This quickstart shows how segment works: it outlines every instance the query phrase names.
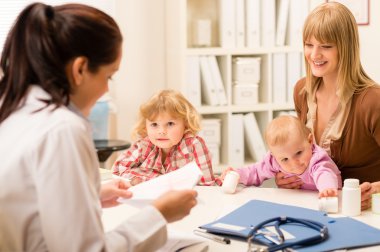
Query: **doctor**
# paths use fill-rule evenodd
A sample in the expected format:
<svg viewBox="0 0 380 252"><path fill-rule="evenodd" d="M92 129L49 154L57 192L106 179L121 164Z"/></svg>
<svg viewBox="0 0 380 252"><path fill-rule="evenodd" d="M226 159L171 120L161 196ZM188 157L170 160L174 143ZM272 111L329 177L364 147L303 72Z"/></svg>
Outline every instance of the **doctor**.
<svg viewBox="0 0 380 252"><path fill-rule="evenodd" d="M129 186L118 180L101 187L99 177L97 157L90 133L90 126L86 118L97 99L108 90L108 81L118 69L120 64L122 38L119 28L113 19L101 11L85 5L73 4L52 7L37 2L26 7L19 15L7 38L1 57L0 66L3 73L0 79L0 154L2 158L0 172L0 251L154 251L166 242L166 224L180 219L187 215L196 203L196 192L192 190L170 192L110 232L105 235L101 220L101 207L117 206L116 200L119 196L130 197Z"/></svg>

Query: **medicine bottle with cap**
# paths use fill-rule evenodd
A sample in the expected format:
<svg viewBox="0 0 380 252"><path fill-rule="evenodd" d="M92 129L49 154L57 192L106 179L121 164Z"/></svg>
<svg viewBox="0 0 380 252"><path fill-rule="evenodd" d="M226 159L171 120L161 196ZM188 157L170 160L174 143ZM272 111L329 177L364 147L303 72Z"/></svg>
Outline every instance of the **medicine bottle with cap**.
<svg viewBox="0 0 380 252"><path fill-rule="evenodd" d="M361 190L359 186L359 180L357 179L345 179L344 181L344 185L342 189L342 214L348 216L355 216L360 215L361 211Z"/></svg>
<svg viewBox="0 0 380 252"><path fill-rule="evenodd" d="M222 188L225 193L229 193L231 194L235 193L239 180L240 176L239 173L238 173L234 171L229 171L226 176L223 182Z"/></svg>

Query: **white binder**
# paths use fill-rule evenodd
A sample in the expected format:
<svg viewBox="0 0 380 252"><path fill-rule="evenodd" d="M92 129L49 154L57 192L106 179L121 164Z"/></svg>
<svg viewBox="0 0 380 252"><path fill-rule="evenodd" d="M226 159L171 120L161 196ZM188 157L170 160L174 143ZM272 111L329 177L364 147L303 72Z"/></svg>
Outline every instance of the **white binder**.
<svg viewBox="0 0 380 252"><path fill-rule="evenodd" d="M300 52L289 52L287 55L287 91L288 89L287 96L287 102L289 103L293 103L293 97L294 87L297 81L301 78L302 66L302 53Z"/></svg>
<svg viewBox="0 0 380 252"><path fill-rule="evenodd" d="M288 20L288 16L289 10L290 0L277 0L277 17L276 36L276 45L279 46L284 46L285 44L286 33Z"/></svg>
<svg viewBox="0 0 380 252"><path fill-rule="evenodd" d="M187 63L186 74L186 87L185 94L190 103L197 107L197 106L201 106L201 84L200 67L199 60L198 56L188 56L186 59Z"/></svg>
<svg viewBox="0 0 380 252"><path fill-rule="evenodd" d="M286 54L284 53L275 53L273 54L272 69L272 95L273 103L280 104L286 103L287 101L287 81L286 60Z"/></svg>
<svg viewBox="0 0 380 252"><path fill-rule="evenodd" d="M260 28L261 13L260 10L261 6L260 5L260 0L246 0L246 46L250 48L259 48L261 43Z"/></svg>
<svg viewBox="0 0 380 252"><path fill-rule="evenodd" d="M244 140L243 119L243 115L241 114L233 114L229 123L230 124L228 128L228 143L229 147L228 152L228 157L229 165L234 166L242 166L244 163Z"/></svg>
<svg viewBox="0 0 380 252"><path fill-rule="evenodd" d="M301 0L290 0L289 11L288 27L287 34L287 45L294 46L302 48L303 41L302 40L302 33L303 25L307 16L309 12L309 1Z"/></svg>
<svg viewBox="0 0 380 252"><path fill-rule="evenodd" d="M248 150L252 157L256 162L260 161L265 155L267 151L266 150L265 144L256 119L254 114L253 113L249 113L245 115L243 119L244 123L244 130L246 142L248 149Z"/></svg>
<svg viewBox="0 0 380 252"><path fill-rule="evenodd" d="M209 66L209 61L207 56L199 56L200 65L201 73L201 78L202 82L201 86L202 96L201 94L202 99L205 104L214 106L219 104L216 87L213 80L211 69Z"/></svg>
<svg viewBox="0 0 380 252"><path fill-rule="evenodd" d="M237 48L241 48L245 47L245 4L245 0L236 0L236 7L235 11L236 15L235 14L236 28L236 46Z"/></svg>
<svg viewBox="0 0 380 252"><path fill-rule="evenodd" d="M261 3L261 8L262 12L261 19L261 33L262 39L261 43L262 47L271 47L275 46L275 40L276 18L276 13L275 0L263 0Z"/></svg>
<svg viewBox="0 0 380 252"><path fill-rule="evenodd" d="M209 65L212 76L213 82L215 86L216 90L216 94L218 101L219 105L226 105L227 103L227 98L226 93L221 75L221 74L216 58L216 56L208 56Z"/></svg>
<svg viewBox="0 0 380 252"><path fill-rule="evenodd" d="M235 48L236 46L235 42L236 38L236 28L235 21L236 23L235 14L235 1L229 0L219 0L219 26L220 42L220 46L224 48Z"/></svg>

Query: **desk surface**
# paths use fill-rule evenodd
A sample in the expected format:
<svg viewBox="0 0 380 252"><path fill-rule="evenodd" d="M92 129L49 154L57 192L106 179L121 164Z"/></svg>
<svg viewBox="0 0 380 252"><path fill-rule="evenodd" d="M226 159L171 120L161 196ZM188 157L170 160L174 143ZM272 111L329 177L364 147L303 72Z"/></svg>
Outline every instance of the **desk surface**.
<svg viewBox="0 0 380 252"><path fill-rule="evenodd" d="M194 229L201 225L211 222L239 207L248 201L253 199L264 200L279 203L303 207L318 210L318 195L316 191L298 190L292 190L273 188L257 188L253 187L243 188L239 188L235 194L227 194L223 193L220 187L202 187L198 186L197 188L199 201L197 206L193 208L190 214L182 220L169 225L172 229L191 234ZM120 216L132 215L139 210L127 205L123 205L116 207L104 210L103 219L106 230L109 230L121 222ZM243 242L232 240L231 244L227 245L211 241L208 242L209 247L208 251L212 252L216 251L220 252L227 251L247 251L247 244ZM360 216L354 218L367 224L380 229L380 215L373 214L371 211L363 211ZM357 251L380 251L380 246L370 247L354 250ZM336 214L331 214L330 217L342 217L342 215ZM197 249L185 251L198 251ZM339 209L341 209L340 202L339 203Z"/></svg>

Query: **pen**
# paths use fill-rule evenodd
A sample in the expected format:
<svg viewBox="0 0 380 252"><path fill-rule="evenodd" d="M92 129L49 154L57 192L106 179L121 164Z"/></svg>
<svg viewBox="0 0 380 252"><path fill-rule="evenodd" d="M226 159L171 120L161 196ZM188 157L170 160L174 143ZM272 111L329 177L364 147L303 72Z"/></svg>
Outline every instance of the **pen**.
<svg viewBox="0 0 380 252"><path fill-rule="evenodd" d="M210 239L214 241L226 244L230 244L231 243L230 239L220 236L209 233L207 231L199 230L193 230L194 234Z"/></svg>

